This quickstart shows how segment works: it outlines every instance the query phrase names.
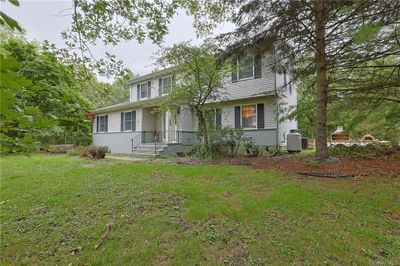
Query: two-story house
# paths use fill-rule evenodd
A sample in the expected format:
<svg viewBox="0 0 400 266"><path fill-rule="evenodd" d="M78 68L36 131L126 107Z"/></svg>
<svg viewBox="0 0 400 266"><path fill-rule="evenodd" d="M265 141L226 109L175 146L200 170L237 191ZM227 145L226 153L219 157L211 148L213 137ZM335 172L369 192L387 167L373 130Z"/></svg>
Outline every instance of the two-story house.
<svg viewBox="0 0 400 266"><path fill-rule="evenodd" d="M157 108L169 92L174 89L172 75L173 69L171 68L141 76L130 81L130 99L126 102L97 109L92 112L96 115L93 125L93 145L108 146L113 153L144 153L153 154L159 152L173 152L180 151L183 147L191 145L197 141L195 133L198 127L197 117L184 107L172 116L170 112L159 112ZM285 145L287 133L292 129L297 129L297 121L281 121L276 108L283 100L287 106L297 106L297 95L295 86L289 83L285 74L278 74L271 71L270 67L273 62L271 54L266 53L262 55L250 55L237 59L237 71L233 73L226 84L224 101L219 102L219 108L215 113L215 124L217 128L225 127L242 128L248 136L252 137L256 144L267 146ZM277 96L277 90L284 92Z"/></svg>

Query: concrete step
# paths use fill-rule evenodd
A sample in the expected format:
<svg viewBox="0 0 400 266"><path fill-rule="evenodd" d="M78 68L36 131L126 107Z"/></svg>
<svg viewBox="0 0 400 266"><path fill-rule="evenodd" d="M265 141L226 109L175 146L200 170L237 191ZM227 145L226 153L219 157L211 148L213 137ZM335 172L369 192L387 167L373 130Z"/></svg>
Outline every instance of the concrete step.
<svg viewBox="0 0 400 266"><path fill-rule="evenodd" d="M153 159L159 156L158 154L150 153L129 153L128 156L131 157L136 158L149 159Z"/></svg>
<svg viewBox="0 0 400 266"><path fill-rule="evenodd" d="M155 154L154 148L153 150L140 149L136 149L138 150L134 150L133 153L144 154ZM157 154L161 153L165 150L161 149L160 151L160 149L156 151Z"/></svg>
<svg viewBox="0 0 400 266"><path fill-rule="evenodd" d="M155 149L154 145L153 147L147 146L139 146L138 145L137 150L145 150L154 151ZM168 147L161 147L157 146L156 149L156 150L161 151L162 151L166 148Z"/></svg>
<svg viewBox="0 0 400 266"><path fill-rule="evenodd" d="M153 143L141 143L143 144L139 144L138 147L148 148L152 148L154 149L155 144ZM157 143L156 145L157 147L161 147L165 148L168 147L168 144Z"/></svg>

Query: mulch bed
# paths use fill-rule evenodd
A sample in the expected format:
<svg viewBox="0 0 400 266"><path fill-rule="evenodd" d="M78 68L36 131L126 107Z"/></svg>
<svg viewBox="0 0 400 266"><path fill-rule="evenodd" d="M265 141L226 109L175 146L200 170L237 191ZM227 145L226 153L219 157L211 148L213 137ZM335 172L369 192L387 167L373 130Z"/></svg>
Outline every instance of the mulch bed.
<svg viewBox="0 0 400 266"><path fill-rule="evenodd" d="M340 158L340 163L335 163L315 165L310 165L311 156L301 155L295 156L285 156L269 158L264 157L252 158L224 158L214 161L218 164L245 164L260 169L271 169L278 170L290 173L308 172L321 173L339 173L353 175L355 179L363 178L361 177L371 175L371 176L384 174L388 176L400 178L400 160L389 157L383 157L375 159L360 159Z"/></svg>

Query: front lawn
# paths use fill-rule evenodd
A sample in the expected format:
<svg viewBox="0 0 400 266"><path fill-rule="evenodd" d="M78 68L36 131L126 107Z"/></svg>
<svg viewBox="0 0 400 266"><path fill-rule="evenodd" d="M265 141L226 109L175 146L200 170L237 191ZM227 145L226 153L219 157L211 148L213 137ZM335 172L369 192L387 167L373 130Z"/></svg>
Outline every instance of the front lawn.
<svg viewBox="0 0 400 266"><path fill-rule="evenodd" d="M188 165L138 163L110 160L93 160L62 156L35 155L31 157L11 156L1 158L1 198L0 202L1 240L1 264L73 264L121 265L128 264L142 265L155 264L190 265L200 264L205 265L225 264L232 265L255 264L360 264L395 265L400 263L400 179L377 174L360 180L344 180L309 178L276 171L253 169L247 166Z"/></svg>

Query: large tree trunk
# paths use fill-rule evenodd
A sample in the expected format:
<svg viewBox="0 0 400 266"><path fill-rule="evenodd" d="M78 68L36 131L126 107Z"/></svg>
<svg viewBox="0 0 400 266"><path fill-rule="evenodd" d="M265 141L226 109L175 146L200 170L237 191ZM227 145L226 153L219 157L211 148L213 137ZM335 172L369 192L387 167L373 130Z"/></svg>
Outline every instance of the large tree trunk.
<svg viewBox="0 0 400 266"><path fill-rule="evenodd" d="M328 158L329 156L327 145L326 135L327 127L327 99L328 97L327 92L328 88L327 79L327 61L326 57L325 28L325 22L327 14L325 3L325 0L316 0L315 4L316 34L316 57L317 79L317 95L316 102L317 106L316 123L316 158Z"/></svg>

